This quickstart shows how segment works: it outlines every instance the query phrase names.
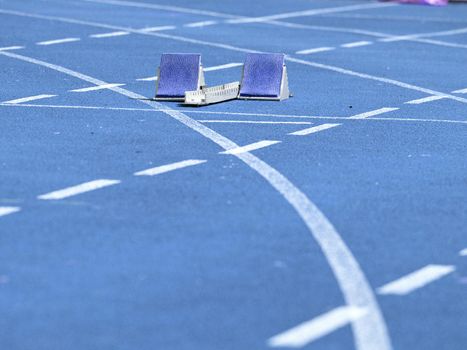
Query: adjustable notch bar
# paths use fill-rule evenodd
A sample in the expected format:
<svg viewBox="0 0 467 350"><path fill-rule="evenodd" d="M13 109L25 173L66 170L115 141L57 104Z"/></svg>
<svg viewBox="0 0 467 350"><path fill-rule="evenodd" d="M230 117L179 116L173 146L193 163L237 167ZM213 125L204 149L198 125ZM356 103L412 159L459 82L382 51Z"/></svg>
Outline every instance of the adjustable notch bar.
<svg viewBox="0 0 467 350"><path fill-rule="evenodd" d="M239 93L240 87L240 82L233 82L221 85L212 87L202 87L201 89L194 91L185 91L185 99L184 104L189 105L200 106L232 100L237 98Z"/></svg>

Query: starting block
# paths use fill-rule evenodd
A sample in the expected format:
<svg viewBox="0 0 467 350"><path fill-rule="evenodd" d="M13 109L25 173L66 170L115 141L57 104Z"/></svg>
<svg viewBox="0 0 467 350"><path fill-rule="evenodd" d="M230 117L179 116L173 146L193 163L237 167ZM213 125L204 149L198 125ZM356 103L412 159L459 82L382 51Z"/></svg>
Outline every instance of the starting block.
<svg viewBox="0 0 467 350"><path fill-rule="evenodd" d="M156 94L155 99L169 101L182 101L186 104L200 106L236 99L269 100L281 101L290 97L288 82L287 71L285 64L285 55L276 53L253 53L247 54L243 69L241 82L234 82L212 87L206 87L200 54L182 54L172 53L162 55L157 74Z"/></svg>
<svg viewBox="0 0 467 350"><path fill-rule="evenodd" d="M239 99L277 100L278 101L286 99L290 97L288 83L287 70L285 64L285 55L273 53L271 54L255 53L251 53L246 56L241 83L240 84Z"/></svg>
<svg viewBox="0 0 467 350"><path fill-rule="evenodd" d="M160 65L157 74L156 93L155 100L176 101L185 101L185 91L200 90L205 84L200 54L187 54L171 53L171 54L162 54Z"/></svg>

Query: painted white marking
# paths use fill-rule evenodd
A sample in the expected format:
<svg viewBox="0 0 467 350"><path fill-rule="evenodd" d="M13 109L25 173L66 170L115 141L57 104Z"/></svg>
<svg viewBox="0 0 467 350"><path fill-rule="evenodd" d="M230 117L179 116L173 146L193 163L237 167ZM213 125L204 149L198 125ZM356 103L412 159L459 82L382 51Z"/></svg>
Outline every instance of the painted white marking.
<svg viewBox="0 0 467 350"><path fill-rule="evenodd" d="M442 36L446 36L462 34L467 33L467 28L465 27L463 28L459 28L459 29L443 31L433 32L427 33L413 34L398 36L393 36L388 38L380 39L380 41L385 42L390 42L408 40L423 38Z"/></svg>
<svg viewBox="0 0 467 350"><path fill-rule="evenodd" d="M383 108L367 112L349 117L348 119L363 119L389 112L394 111L400 109L398 108L394 108L386 107L384 108Z"/></svg>
<svg viewBox="0 0 467 350"><path fill-rule="evenodd" d="M463 89L461 89L459 90L453 91L453 93L466 94L467 94L467 88Z"/></svg>
<svg viewBox="0 0 467 350"><path fill-rule="evenodd" d="M78 38L65 38L63 39L59 39L46 41L38 42L35 44L44 46L51 45L66 43L79 41L82 39Z"/></svg>
<svg viewBox="0 0 467 350"><path fill-rule="evenodd" d="M364 46L370 45L373 43L369 41L356 41L358 42L353 42L345 44L342 44L341 47L346 48L352 48Z"/></svg>
<svg viewBox="0 0 467 350"><path fill-rule="evenodd" d="M410 293L455 271L455 267L451 265L428 265L420 269L405 276L378 288L378 293L384 295L394 294L395 295L405 295Z"/></svg>
<svg viewBox="0 0 467 350"><path fill-rule="evenodd" d="M160 5L138 2L111 0L83 0L88 2L103 3L113 5L146 8L156 10L161 10L193 14L199 14L218 18L239 19L249 18L248 17L216 12L212 11L207 11L188 8L173 6ZM276 21L264 21L267 23L273 25L291 28L316 30L317 31L351 33L380 38L391 38L395 35L371 31L352 28L347 28L313 25L309 25ZM434 40L424 39L406 39L415 42L419 42L434 45L461 48L467 48L467 45ZM11 11L5 10L6 12L11 14L16 11Z"/></svg>
<svg viewBox="0 0 467 350"><path fill-rule="evenodd" d="M174 26L157 26L155 27L151 27L140 29L139 32L146 33L151 33L159 31L170 30L176 29L176 27Z"/></svg>
<svg viewBox="0 0 467 350"><path fill-rule="evenodd" d="M144 8L155 10L162 10L176 12L209 16L218 18L237 19L244 19L249 17L235 15L224 13L175 6L171 6L129 1L109 0L83 0L85 1L97 3L102 3L111 5ZM276 21L266 21L266 23L273 25L292 28L309 29L320 31L327 31L360 34L375 37L391 37L394 35L382 33L358 29L321 26L308 25ZM424 39L415 39L411 41L421 41Z"/></svg>
<svg viewBox="0 0 467 350"><path fill-rule="evenodd" d="M351 18L356 19L366 19L385 20L400 21L405 22L403 21L418 22L425 22L429 21L449 23L461 23L465 24L465 20L458 20L446 18L439 17L435 17L423 16L423 18L418 17L414 16L391 16L385 15L363 14L352 14L354 13L348 14L344 13L342 14L324 15L323 17Z"/></svg>
<svg viewBox="0 0 467 350"><path fill-rule="evenodd" d="M323 124L321 125L320 125L302 130L297 131L295 132L289 133L289 135L302 136L308 135L314 133L315 133L332 128L342 125L340 124Z"/></svg>
<svg viewBox="0 0 467 350"><path fill-rule="evenodd" d="M319 48L314 48L297 51L296 54L298 54L302 55L316 53L330 51L336 49L333 47L317 47Z"/></svg>
<svg viewBox="0 0 467 350"><path fill-rule="evenodd" d="M349 120L349 117L326 116L298 115L293 115L258 113L253 112L249 113L218 111L201 111L197 110L193 111L187 110L174 110L188 114L208 114L227 115L244 116L267 117L285 118L304 119L331 120L337 120L341 121ZM0 103L0 106L7 107L43 108L74 109L108 110L117 111L125 111L146 112L155 113L164 112L164 109L144 108L112 107L104 106L89 106L77 105L73 106L67 105L49 105L27 104L12 104ZM353 120L356 121L390 121L413 122L445 123L460 124L467 124L467 121L461 120L410 118L380 118L376 117L374 118Z"/></svg>
<svg viewBox="0 0 467 350"><path fill-rule="evenodd" d="M219 23L216 21L203 21L199 22L195 22L186 24L183 26L191 28L202 27L213 25Z"/></svg>
<svg viewBox="0 0 467 350"><path fill-rule="evenodd" d="M413 38L415 39L407 40L408 41L417 42L421 43L430 44L438 46L442 46L449 47L458 48L467 49L467 45L466 44L462 44L450 42L443 41L430 39L426 39L420 38L419 39Z"/></svg>
<svg viewBox="0 0 467 350"><path fill-rule="evenodd" d="M219 70L231 68L238 67L243 65L243 63L228 63L230 64L226 64L215 66L207 67L203 69L206 72Z"/></svg>
<svg viewBox="0 0 467 350"><path fill-rule="evenodd" d="M20 49L24 49L24 46L11 46L7 47L2 47L1 46L0 51L17 50Z"/></svg>
<svg viewBox="0 0 467 350"><path fill-rule="evenodd" d="M191 166L202 164L207 162L207 160L195 160L191 159L193 160L187 160L169 164L155 167L134 173L135 176L151 176L158 175L164 173Z"/></svg>
<svg viewBox="0 0 467 350"><path fill-rule="evenodd" d="M97 34L90 35L91 38L105 38L121 36L129 35L131 33L124 31L115 31L113 32Z"/></svg>
<svg viewBox="0 0 467 350"><path fill-rule="evenodd" d="M92 191L120 183L120 180L100 179L88 182L74 186L59 190L44 194L37 197L38 199L45 200L58 200L66 198L87 192Z"/></svg>
<svg viewBox="0 0 467 350"><path fill-rule="evenodd" d="M26 104L16 104L0 103L0 106L8 107L18 107L41 108L47 108L70 109L81 109L100 110L123 111L147 112L157 113L161 111L151 108L131 108L119 107L97 106L85 106L77 105L73 106L69 105L60 105Z"/></svg>
<svg viewBox="0 0 467 350"><path fill-rule="evenodd" d="M135 79L138 81L157 81L158 77L156 76L152 76L150 77Z"/></svg>
<svg viewBox="0 0 467 350"><path fill-rule="evenodd" d="M359 319L352 322L352 328L355 339L355 345L358 350L391 350L391 342L387 329L386 324L375 295L357 261L348 247L333 225L314 203L286 177L274 168L251 153L242 153L235 156L260 175L291 205L307 227L310 234L318 244L333 272L347 305L364 308L368 311L366 315ZM120 87L114 87L113 91L121 95L134 99L168 115L226 150L232 149L239 146L231 140L198 122L179 111L173 110L162 104ZM1 55L51 69L96 85L106 84L106 82L64 67L29 57L8 52L0 52Z"/></svg>
<svg viewBox="0 0 467 350"><path fill-rule="evenodd" d="M283 347L300 348L338 329L343 327L356 320L362 317L366 314L366 310L363 308L348 306L343 306L330 311L311 320L303 323L295 327L273 337L268 340L269 347Z"/></svg>
<svg viewBox="0 0 467 350"><path fill-rule="evenodd" d="M334 32L350 34L355 34L379 38L391 37L392 35L384 33L365 30L353 28L341 27L329 26L311 25L295 23L288 22L274 21L267 21L266 23L273 25L290 28L297 29L305 29L317 31L330 32Z"/></svg>
<svg viewBox="0 0 467 350"><path fill-rule="evenodd" d="M0 9L0 13L33 18L51 20L93 27L127 31L131 33L154 36L173 40L212 47L220 48L233 51L255 53L259 53L262 51L248 49L225 44L194 39L181 36L171 35L160 33L145 33L140 30L124 27L111 25L95 22L85 21L68 18L52 16L48 16L8 10ZM377 81L407 89L423 92L427 94L445 96L450 99L467 104L467 99L414 85L391 79L371 75L350 70L335 66L308 61L287 56L285 60L321 69L332 71L350 76L354 76L369 80Z"/></svg>
<svg viewBox="0 0 467 350"><path fill-rule="evenodd" d="M258 17L253 17L240 19L236 19L228 20L227 23L239 24L244 23L263 22L279 20L290 18L294 18L301 17L318 15L325 14L342 12L360 10L394 6L394 4L387 4L374 3L370 4L361 4L345 6L329 8L314 9L308 10L285 13L274 15Z"/></svg>
<svg viewBox="0 0 467 350"><path fill-rule="evenodd" d="M123 86L126 84L104 84L106 85L101 85L77 89L69 90L71 92L85 92L96 91L100 90L113 88L114 87Z"/></svg>
<svg viewBox="0 0 467 350"><path fill-rule="evenodd" d="M221 18L248 18L243 16L239 16L223 13L185 8L173 6L158 5L145 3L125 1L109 0L83 0L86 1L116 5L146 8L159 9L183 13L200 14ZM380 38L385 38L394 37L394 35L390 34L352 28L309 25L276 21L267 21L266 23L273 25L291 28L316 30L317 31L351 33ZM0 13L34 18L49 19L59 21L76 21L71 19L61 17L47 16L8 10L0 10ZM467 45L463 45L459 44L427 39L406 39L410 41L436 45L461 48L467 48ZM96 27L112 29L120 29L105 24L93 22L87 22L87 25ZM75 22L75 24L83 24L82 21Z"/></svg>
<svg viewBox="0 0 467 350"><path fill-rule="evenodd" d="M268 140L264 140L257 142L239 147L235 147L231 149L227 149L226 151L220 152L218 153L222 154L237 155L242 153L246 153L251 151L267 147L276 144L280 143L282 141Z"/></svg>
<svg viewBox="0 0 467 350"><path fill-rule="evenodd" d="M459 252L460 257L461 256L467 256L467 248L464 249Z"/></svg>
<svg viewBox="0 0 467 350"><path fill-rule="evenodd" d="M423 98L412 100L404 103L407 104L416 104L416 105L434 101L444 99L447 97L434 95L435 96L430 96Z"/></svg>
<svg viewBox="0 0 467 350"><path fill-rule="evenodd" d="M467 103L467 99L426 88L410 84L396 80L380 77L358 72L343 68L338 67L300 59L294 58L295 57L286 56L286 60L292 62L298 63L321 69L332 71L346 75L358 77L364 79L376 81L391 85L397 86L405 89L423 92L430 95L435 95L444 96L450 99L458 101L458 102Z"/></svg>
<svg viewBox="0 0 467 350"><path fill-rule="evenodd" d="M18 207L0 207L0 217L3 216L5 216L13 213L18 212L22 209Z"/></svg>
<svg viewBox="0 0 467 350"><path fill-rule="evenodd" d="M49 98L57 96L58 95L42 94L41 95L37 95L21 98L16 99L3 102L5 104L19 104L25 102L33 101L42 99Z"/></svg>
<svg viewBox="0 0 467 350"><path fill-rule="evenodd" d="M201 10L175 6L161 5L138 1L139 2L130 1L108 0L84 0L84 1L96 3L106 4L113 5L130 7L143 8L155 10L159 10L175 12L192 14L223 18L239 18L239 16L230 15L222 13L211 11Z"/></svg>
<svg viewBox="0 0 467 350"><path fill-rule="evenodd" d="M294 122L284 121L286 122L280 121L261 121L241 120L200 120L198 119L199 122L204 123L223 123L244 124L280 124L305 125L309 125L312 123L310 122Z"/></svg>

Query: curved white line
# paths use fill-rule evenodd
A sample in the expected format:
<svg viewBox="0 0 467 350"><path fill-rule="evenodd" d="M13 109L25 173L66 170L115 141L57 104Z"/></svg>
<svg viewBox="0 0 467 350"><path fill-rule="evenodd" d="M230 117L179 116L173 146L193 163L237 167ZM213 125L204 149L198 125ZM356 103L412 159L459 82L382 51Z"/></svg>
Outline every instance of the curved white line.
<svg viewBox="0 0 467 350"><path fill-rule="evenodd" d="M296 187L283 175L275 169L251 153L243 153L234 155L246 164L260 175L275 189L282 195L297 212L322 250L336 278L348 306L363 308L367 309L367 314L352 323L356 346L360 350L391 350L391 344L384 320L372 290L358 263L334 227L320 210L311 202L307 196ZM170 116L217 144L225 150L230 150L240 147L234 142L202 124L180 112L169 108L157 102L145 99L145 97L120 87L113 87L109 89L127 97L136 99ZM51 69L96 85L108 84L107 82L85 75L67 68L32 58L7 52L0 52L2 55Z"/></svg>

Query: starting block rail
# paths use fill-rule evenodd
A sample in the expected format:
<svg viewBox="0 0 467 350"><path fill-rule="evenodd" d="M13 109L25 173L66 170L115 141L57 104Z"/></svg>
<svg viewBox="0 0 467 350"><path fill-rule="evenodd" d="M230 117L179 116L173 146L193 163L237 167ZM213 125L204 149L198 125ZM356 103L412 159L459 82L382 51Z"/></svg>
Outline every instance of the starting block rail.
<svg viewBox="0 0 467 350"><path fill-rule="evenodd" d="M241 83L237 82L230 83L212 87L203 87L199 90L193 91L187 91L185 94L185 104L190 105L196 105L198 106L211 104L236 99L238 96L240 88L240 84Z"/></svg>

